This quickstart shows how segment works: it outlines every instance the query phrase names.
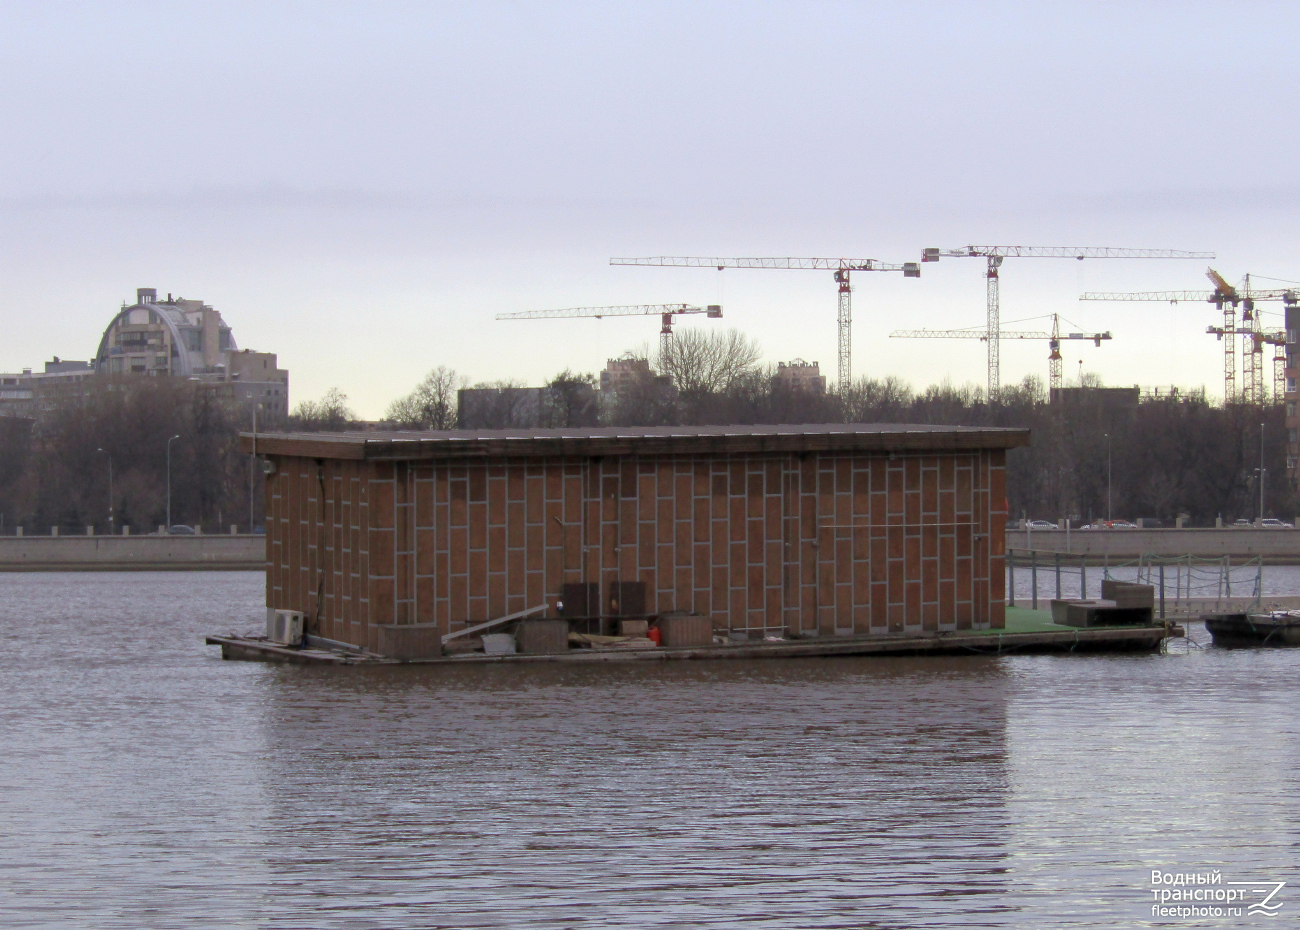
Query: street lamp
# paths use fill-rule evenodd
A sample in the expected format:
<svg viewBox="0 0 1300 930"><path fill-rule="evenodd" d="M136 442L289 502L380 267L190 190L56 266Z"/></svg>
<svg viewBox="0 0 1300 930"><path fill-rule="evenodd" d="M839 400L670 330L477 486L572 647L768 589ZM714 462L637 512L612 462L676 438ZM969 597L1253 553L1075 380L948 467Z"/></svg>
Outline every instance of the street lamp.
<svg viewBox="0 0 1300 930"><path fill-rule="evenodd" d="M109 490L108 501L109 533L110 537L114 535L114 518L113 495L113 471L111 454L102 448L97 448L96 452L106 454L108 458L108 476Z"/></svg>
<svg viewBox="0 0 1300 930"><path fill-rule="evenodd" d="M1107 441L1108 459L1107 477L1108 481L1107 492L1107 519L1108 523L1112 521L1112 448L1111 438L1108 433L1104 435Z"/></svg>
<svg viewBox="0 0 1300 930"><path fill-rule="evenodd" d="M1264 511L1265 497L1265 477L1266 471L1264 466L1265 462L1264 451L1264 434L1265 424L1261 422L1260 453L1260 491L1259 514L1260 526L1265 515Z"/></svg>
<svg viewBox="0 0 1300 930"><path fill-rule="evenodd" d="M166 504L166 517L167 531L169 534L172 523L171 510L170 452L170 446L172 441L179 438L179 433L169 438L166 443L166 479L167 483L166 490L167 497Z"/></svg>
<svg viewBox="0 0 1300 930"><path fill-rule="evenodd" d="M252 453L250 457L249 510L250 515L249 530L250 534L255 533L254 518L255 484L257 457L257 411L262 408L262 404L254 404L252 408Z"/></svg>

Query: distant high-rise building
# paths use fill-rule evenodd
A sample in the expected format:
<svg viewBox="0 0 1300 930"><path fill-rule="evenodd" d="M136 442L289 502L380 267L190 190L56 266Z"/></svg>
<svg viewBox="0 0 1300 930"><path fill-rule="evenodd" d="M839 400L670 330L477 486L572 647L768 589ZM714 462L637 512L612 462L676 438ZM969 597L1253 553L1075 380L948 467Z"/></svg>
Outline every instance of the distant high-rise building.
<svg viewBox="0 0 1300 930"><path fill-rule="evenodd" d="M616 359L608 359L606 368L599 375L599 387L601 391L617 390L622 384L630 380L643 379L649 379L653 374L648 359L627 356Z"/></svg>
<svg viewBox="0 0 1300 930"><path fill-rule="evenodd" d="M820 374L818 361L808 362L801 359L796 359L788 363L779 362L776 379L792 388L823 394L826 390L826 377Z"/></svg>
<svg viewBox="0 0 1300 930"><path fill-rule="evenodd" d="M554 428L598 425L599 407L595 391L590 384L579 381L567 382L557 381L546 387L494 387L462 389L458 391L457 429L509 428Z"/></svg>
<svg viewBox="0 0 1300 930"><path fill-rule="evenodd" d="M245 406L258 405L270 421L288 414L288 372L278 367L276 354L238 349L231 330L218 311L198 300L168 297L161 301L153 288L139 288L136 303L121 308L106 327L93 360L73 361L55 357L44 365L44 372L0 373L0 416L34 416L62 393L85 390L81 382L90 382L96 375L174 377L201 382L219 396Z"/></svg>
<svg viewBox="0 0 1300 930"><path fill-rule="evenodd" d="M288 412L288 371L278 368L276 354L239 349L229 326L218 311L199 300L168 296L160 301L154 288L138 288L136 304L122 307L105 330L92 365L97 374L181 377L224 386L220 392L243 404L260 404L270 415L286 416Z"/></svg>
<svg viewBox="0 0 1300 930"><path fill-rule="evenodd" d="M67 360L54 356L51 361L44 362L44 372L34 372L30 369L25 369L20 373L10 373L0 374L0 416L34 417L40 406L45 403L60 389L75 385L92 377L94 373L90 362Z"/></svg>

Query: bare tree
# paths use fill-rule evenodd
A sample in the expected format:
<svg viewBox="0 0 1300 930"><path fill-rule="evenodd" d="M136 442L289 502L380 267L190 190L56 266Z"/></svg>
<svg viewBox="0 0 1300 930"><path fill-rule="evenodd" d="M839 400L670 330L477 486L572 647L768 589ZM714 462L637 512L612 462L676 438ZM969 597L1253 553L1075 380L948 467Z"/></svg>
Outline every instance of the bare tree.
<svg viewBox="0 0 1300 930"><path fill-rule="evenodd" d="M763 353L756 341L734 328L720 332L688 327L676 333L666 349L658 354L655 366L660 373L670 376L677 390L687 422L698 423L712 396L726 393L754 370Z"/></svg>
<svg viewBox="0 0 1300 930"><path fill-rule="evenodd" d="M237 447L239 410L205 385L178 378L97 377L56 398L42 409L32 435L24 474L14 486L14 503L24 522L40 527L59 526L70 529L107 523L109 503L108 465L111 457L114 477L112 504L116 526L151 527L163 522L166 512L167 438L178 436L171 450L172 512L178 523L224 523L227 517L247 512L246 460Z"/></svg>
<svg viewBox="0 0 1300 930"><path fill-rule="evenodd" d="M681 421L677 407L677 393L670 378L651 370L648 355L648 349L643 345L624 354L619 361L628 363L627 369L615 383L602 391L603 418L608 424L620 426L656 426L675 425Z"/></svg>
<svg viewBox="0 0 1300 930"><path fill-rule="evenodd" d="M458 391L468 383L468 379L447 366L439 366L428 373L410 394L393 402L384 417L402 429L445 430L456 428Z"/></svg>
<svg viewBox="0 0 1300 930"><path fill-rule="evenodd" d="M1051 402L1037 377L1008 386L991 405L979 387L945 382L917 392L899 378L859 379L848 392L823 395L784 382L757 364L757 346L742 337L685 330L666 358L679 382L651 369L643 352L599 395L602 422L635 427L690 423L867 422L1026 427L1032 431L1032 444L1007 454L1007 493L1012 513L1051 519L1074 514L1086 520L1105 514L1109 497L1115 516L1171 519L1185 511L1200 525L1257 515L1261 423L1267 472L1265 515L1294 516L1300 505L1290 481L1285 407L1216 406L1196 390L1156 399L1089 389ZM4 525L75 528L106 523L109 503L108 458L112 456L115 523L150 528L163 522L166 512L167 440L179 436L171 447L172 513L177 523L233 522L248 513L248 458L237 449L237 431L249 415L207 386L181 379L120 377L93 379L43 405L34 421L0 422L0 508ZM546 425L586 424L594 414L592 376L565 371L544 388L526 388L519 381L497 382L457 396L464 378L440 367L390 408L390 417L402 426L449 427L457 411L477 417L472 428ZM345 429L356 423L345 396L336 388L295 408L290 429ZM1101 388L1100 380L1085 374L1084 385Z"/></svg>
<svg viewBox="0 0 1300 930"><path fill-rule="evenodd" d="M598 425L600 412L598 399L595 388L597 382L596 375L589 373L576 373L566 368L551 381L546 406L545 425L552 427L585 427Z"/></svg>
<svg viewBox="0 0 1300 930"><path fill-rule="evenodd" d="M355 414L347 404L348 396L335 387L328 390L319 401L304 400L299 403L289 415L289 429L308 432L327 431L344 431L350 429L357 419Z"/></svg>
<svg viewBox="0 0 1300 930"><path fill-rule="evenodd" d="M852 383L848 391L840 396L845 422L896 422L902 413L910 409L915 399L911 386L896 376L891 375L881 380L861 378Z"/></svg>
<svg viewBox="0 0 1300 930"><path fill-rule="evenodd" d="M3 416L0 420L0 534L4 533L6 526L14 524L18 509L18 497L20 482L27 469L32 441L33 420L25 417Z"/></svg>
<svg viewBox="0 0 1300 930"><path fill-rule="evenodd" d="M762 354L756 341L734 328L720 332L696 328L686 328L677 332L670 341L667 351L659 353L654 366L662 373L671 376L680 393L724 393L739 379L754 369Z"/></svg>

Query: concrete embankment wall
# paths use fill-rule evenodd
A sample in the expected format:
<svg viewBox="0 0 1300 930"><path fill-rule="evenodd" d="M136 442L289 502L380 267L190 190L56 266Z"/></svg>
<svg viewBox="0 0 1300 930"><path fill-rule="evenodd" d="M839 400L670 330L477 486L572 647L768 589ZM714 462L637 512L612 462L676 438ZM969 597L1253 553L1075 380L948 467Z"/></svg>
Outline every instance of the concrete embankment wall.
<svg viewBox="0 0 1300 930"><path fill-rule="evenodd" d="M156 570L215 569L258 570L265 568L265 537L258 535L162 536L123 537L44 536L0 537L0 571ZM1240 528L1216 529L1150 529L1069 531L1055 530L1007 530L1007 549L1036 551L1049 554L1059 552L1095 560L1137 559L1140 555L1251 558L1259 557L1272 564L1300 564L1300 530Z"/></svg>
<svg viewBox="0 0 1300 930"><path fill-rule="evenodd" d="M265 566L265 537L257 535L205 536L151 536L128 537L0 537L0 571L109 571L132 570L263 570Z"/></svg>
<svg viewBox="0 0 1300 930"><path fill-rule="evenodd" d="M1247 559L1258 557L1275 564L1300 564L1300 530L1245 528L1226 528L1070 530L1059 530L1008 530L1006 546L1010 550L1034 550L1044 554L1058 552L1098 559L1135 559L1142 555L1175 557L1189 555L1205 558L1229 557Z"/></svg>

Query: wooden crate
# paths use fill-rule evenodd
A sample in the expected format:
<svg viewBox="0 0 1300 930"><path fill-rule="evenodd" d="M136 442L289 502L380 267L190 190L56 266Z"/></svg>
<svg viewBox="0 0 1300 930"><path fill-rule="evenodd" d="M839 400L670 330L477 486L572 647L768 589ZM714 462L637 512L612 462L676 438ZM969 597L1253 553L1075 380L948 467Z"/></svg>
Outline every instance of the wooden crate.
<svg viewBox="0 0 1300 930"><path fill-rule="evenodd" d="M387 624L378 626L378 654L401 660L410 660L436 657L443 654L440 631L437 624Z"/></svg>
<svg viewBox="0 0 1300 930"><path fill-rule="evenodd" d="M569 626L568 621L561 619L545 619L541 620L526 620L521 622L516 633L516 638L521 654L553 654L567 652L569 648L568 639Z"/></svg>
<svg viewBox="0 0 1300 930"><path fill-rule="evenodd" d="M704 616L670 615L660 617L658 624L661 631L661 646L668 648L693 648L713 645L713 631L711 618Z"/></svg>
<svg viewBox="0 0 1300 930"><path fill-rule="evenodd" d="M1102 579L1102 598L1115 601L1115 606L1121 609L1154 609L1155 601L1155 586L1113 580L1109 579Z"/></svg>

